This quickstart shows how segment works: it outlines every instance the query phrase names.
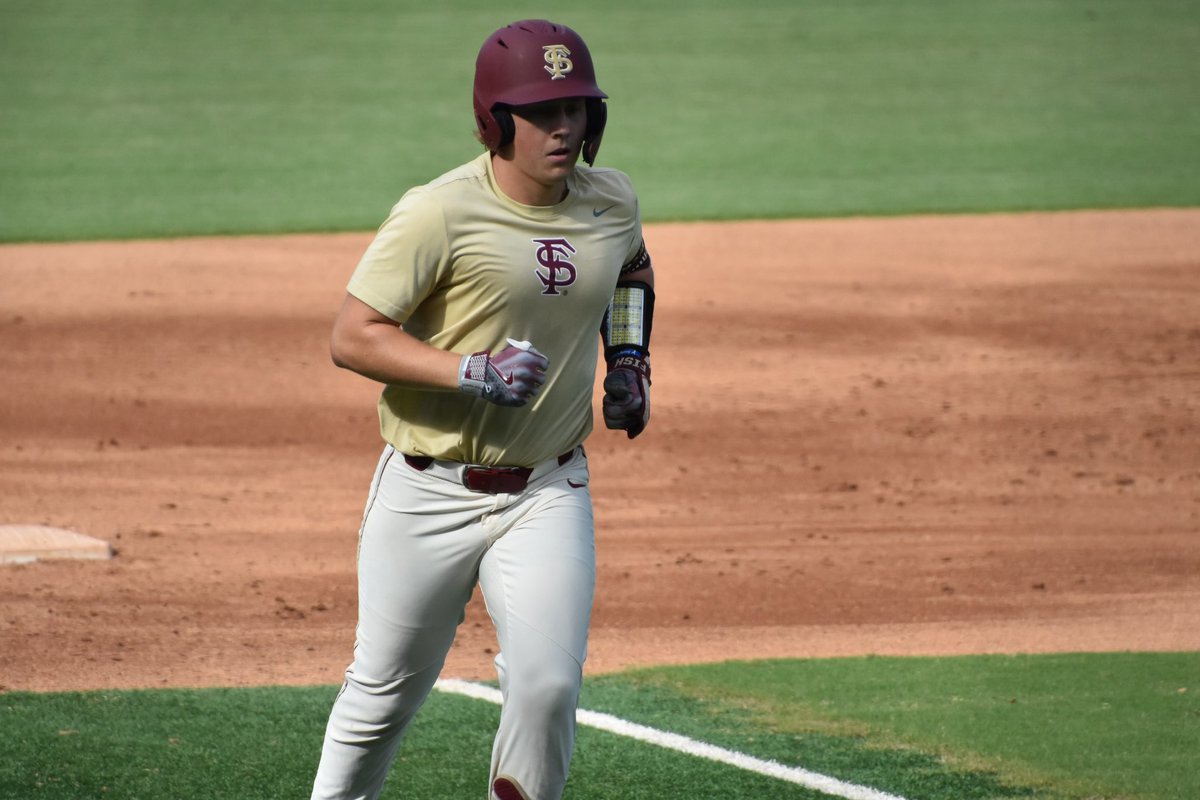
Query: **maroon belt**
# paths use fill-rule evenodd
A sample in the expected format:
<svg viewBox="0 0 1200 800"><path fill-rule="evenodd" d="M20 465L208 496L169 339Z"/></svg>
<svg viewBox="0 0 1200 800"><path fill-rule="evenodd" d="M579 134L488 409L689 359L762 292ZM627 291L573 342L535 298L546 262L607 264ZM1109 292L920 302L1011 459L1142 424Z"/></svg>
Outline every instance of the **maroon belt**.
<svg viewBox="0 0 1200 800"><path fill-rule="evenodd" d="M522 492L526 487L534 468L522 467L496 467L469 465L462 470L462 484L471 491L493 494ZM419 471L425 471L435 461L433 457L404 454L404 460L411 467ZM565 465L574 455L574 449L558 456L558 465Z"/></svg>

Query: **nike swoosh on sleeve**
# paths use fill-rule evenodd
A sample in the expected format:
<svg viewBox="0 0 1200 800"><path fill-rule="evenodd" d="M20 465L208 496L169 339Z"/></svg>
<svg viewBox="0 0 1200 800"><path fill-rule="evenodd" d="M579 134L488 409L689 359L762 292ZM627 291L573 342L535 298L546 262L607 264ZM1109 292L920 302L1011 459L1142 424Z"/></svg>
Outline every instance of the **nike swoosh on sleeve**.
<svg viewBox="0 0 1200 800"><path fill-rule="evenodd" d="M593 208L592 213L594 217L599 217L606 213L613 208L617 206L614 204L607 207L600 209Z"/></svg>

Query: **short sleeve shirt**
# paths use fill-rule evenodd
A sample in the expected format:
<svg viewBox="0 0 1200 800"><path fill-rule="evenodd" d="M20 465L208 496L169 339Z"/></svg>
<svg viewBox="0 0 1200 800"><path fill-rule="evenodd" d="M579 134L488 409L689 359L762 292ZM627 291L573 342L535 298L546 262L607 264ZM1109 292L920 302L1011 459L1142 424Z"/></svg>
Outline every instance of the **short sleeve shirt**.
<svg viewBox="0 0 1200 800"><path fill-rule="evenodd" d="M349 293L399 324L408 333L437 348L461 354L503 349L508 338L529 341L549 358L547 381L538 397L522 408L502 407L462 393L387 384L378 403L381 435L400 452L474 464L531 466L580 445L592 429L592 394L598 357L599 329L622 267L645 255L637 199L628 177L618 170L578 167L568 181L567 197L555 206L525 206L510 199L497 188L488 153L406 194L396 205L359 262L348 284Z"/></svg>

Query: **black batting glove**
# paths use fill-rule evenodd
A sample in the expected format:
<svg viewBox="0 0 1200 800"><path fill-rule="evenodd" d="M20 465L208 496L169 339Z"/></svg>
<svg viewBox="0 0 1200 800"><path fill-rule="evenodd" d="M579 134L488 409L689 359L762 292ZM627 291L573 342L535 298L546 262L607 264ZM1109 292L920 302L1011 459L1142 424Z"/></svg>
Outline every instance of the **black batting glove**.
<svg viewBox="0 0 1200 800"><path fill-rule="evenodd" d="M617 353L608 362L608 373L603 384L605 392L602 407L605 424L609 429L625 430L629 439L633 439L643 431L648 422L650 414L650 368L648 356L636 351L629 350Z"/></svg>

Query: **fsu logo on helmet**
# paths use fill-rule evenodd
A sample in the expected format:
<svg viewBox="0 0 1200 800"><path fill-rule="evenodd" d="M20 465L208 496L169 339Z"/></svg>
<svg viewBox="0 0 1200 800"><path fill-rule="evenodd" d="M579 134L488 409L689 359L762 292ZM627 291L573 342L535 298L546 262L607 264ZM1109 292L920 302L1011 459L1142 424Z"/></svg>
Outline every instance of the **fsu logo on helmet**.
<svg viewBox="0 0 1200 800"><path fill-rule="evenodd" d="M532 240L536 247L535 256L540 266L534 271L544 288L541 294L548 296L560 295L559 289L573 284L577 277L576 267L569 259L577 250L564 238L544 238Z"/></svg>
<svg viewBox="0 0 1200 800"><path fill-rule="evenodd" d="M544 45L544 60L548 63L544 68L550 75L552 80L564 79L573 70L573 64L570 58L571 51L564 44Z"/></svg>

